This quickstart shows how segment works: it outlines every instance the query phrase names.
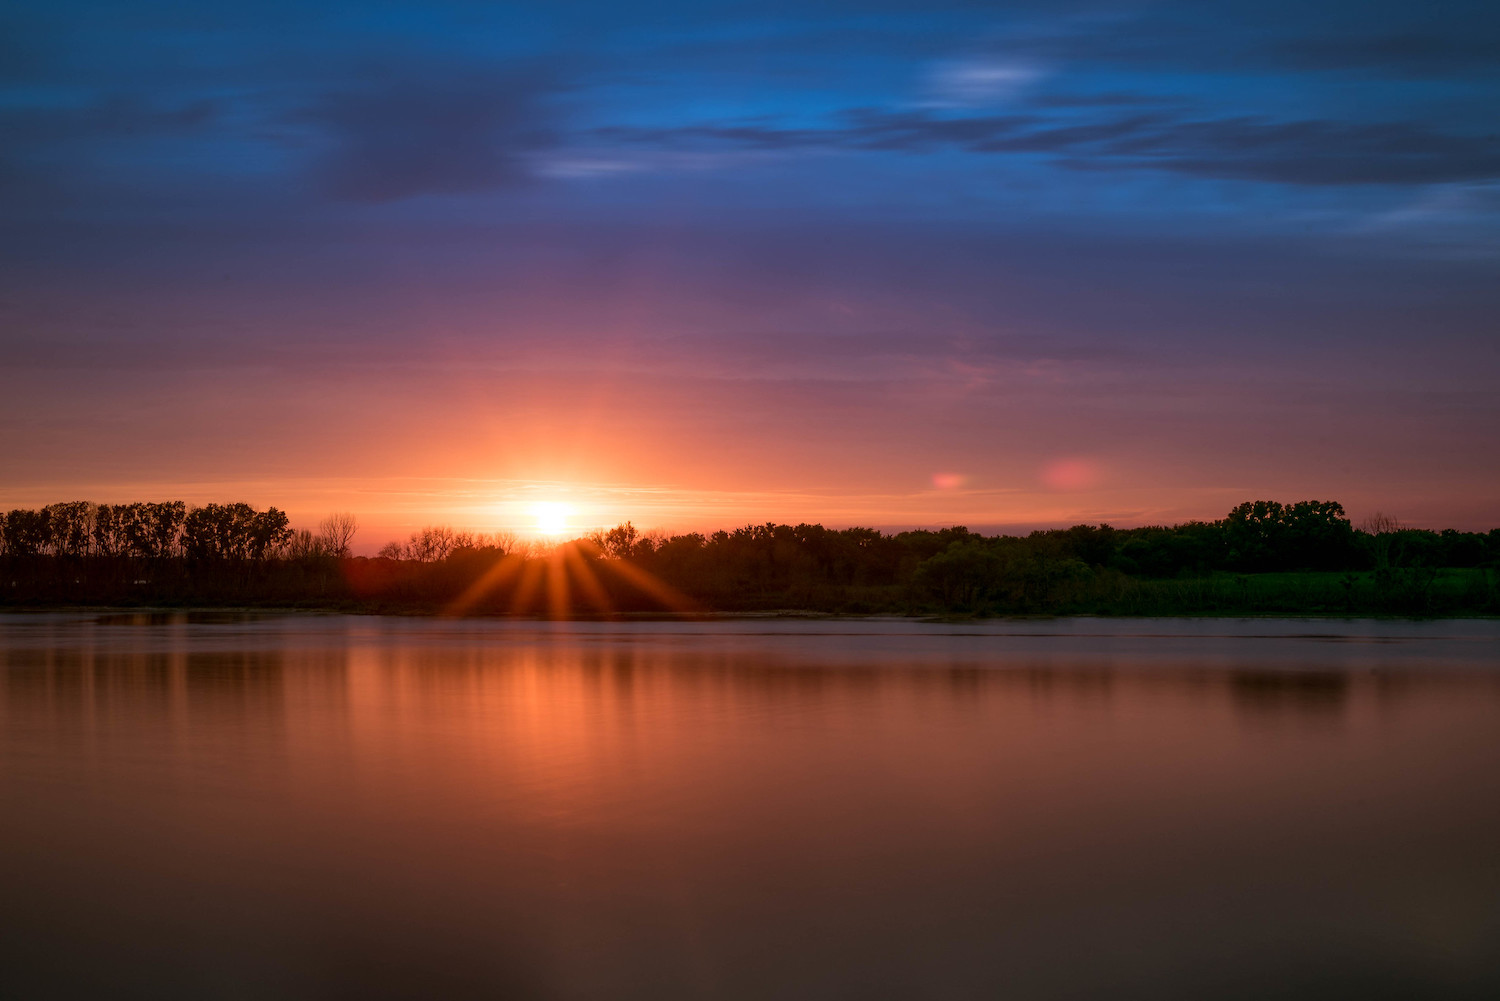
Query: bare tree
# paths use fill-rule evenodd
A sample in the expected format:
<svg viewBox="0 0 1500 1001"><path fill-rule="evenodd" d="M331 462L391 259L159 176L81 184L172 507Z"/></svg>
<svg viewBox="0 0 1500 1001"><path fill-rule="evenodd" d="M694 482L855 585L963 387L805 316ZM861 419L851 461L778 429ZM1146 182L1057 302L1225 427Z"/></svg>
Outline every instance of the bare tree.
<svg viewBox="0 0 1500 1001"><path fill-rule="evenodd" d="M536 554L534 544L519 540L513 532L503 532L491 534L466 530L456 530L449 526L438 525L425 527L412 533L405 542L393 541L380 548L379 555L384 558L420 562L441 562L450 556L463 551L497 550L504 556L518 555L524 557Z"/></svg>
<svg viewBox="0 0 1500 1001"><path fill-rule="evenodd" d="M357 519L354 514L346 512L333 513L320 523L320 539L325 550L332 555L342 558L351 556L352 540L358 529Z"/></svg>
<svg viewBox="0 0 1500 1001"><path fill-rule="evenodd" d="M1395 560L1399 563L1400 559L1399 534L1405 526L1395 517L1376 511L1361 523L1360 529L1370 536L1370 545L1377 569L1386 569L1392 564L1392 548L1396 546Z"/></svg>
<svg viewBox="0 0 1500 1001"><path fill-rule="evenodd" d="M449 526L427 526L412 533L405 544L392 544L381 551L381 555L388 555L387 550L396 558L420 562L441 562L457 547L456 543L464 541L459 533ZM393 555L399 551L399 556Z"/></svg>
<svg viewBox="0 0 1500 1001"><path fill-rule="evenodd" d="M285 556L290 559L307 559L327 555L327 540L321 535L315 537L310 530L294 530L290 539L285 546Z"/></svg>

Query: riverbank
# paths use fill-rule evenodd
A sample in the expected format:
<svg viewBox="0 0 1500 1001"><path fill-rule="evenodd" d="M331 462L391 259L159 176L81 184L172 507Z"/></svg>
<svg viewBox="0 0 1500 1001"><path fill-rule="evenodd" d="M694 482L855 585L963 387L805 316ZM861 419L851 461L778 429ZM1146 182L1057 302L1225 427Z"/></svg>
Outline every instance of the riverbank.
<svg viewBox="0 0 1500 1001"><path fill-rule="evenodd" d="M1078 561L944 562L941 574L921 568L874 579L775 563L690 571L628 558L586 557L581 551L562 548L545 559L466 553L440 561L320 558L252 561L9 558L0 565L0 608L280 609L359 614L549 618L691 617L707 615L896 615L908 617L977 618L1038 615L1128 617L1157 616L1320 616L1463 617L1500 615L1500 572L1491 567L1394 566L1368 570L1237 573L1224 571L1156 577Z"/></svg>

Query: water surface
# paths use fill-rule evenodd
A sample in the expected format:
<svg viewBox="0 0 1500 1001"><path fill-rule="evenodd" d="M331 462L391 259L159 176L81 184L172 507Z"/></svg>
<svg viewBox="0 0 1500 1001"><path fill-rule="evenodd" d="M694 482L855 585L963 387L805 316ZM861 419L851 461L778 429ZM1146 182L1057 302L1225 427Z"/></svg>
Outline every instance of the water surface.
<svg viewBox="0 0 1500 1001"><path fill-rule="evenodd" d="M895 621L528 624L322 617L12 615L0 617L0 996L11 997L967 998L1500 997L1500 624L1237 620L1067 620L948 626Z"/></svg>

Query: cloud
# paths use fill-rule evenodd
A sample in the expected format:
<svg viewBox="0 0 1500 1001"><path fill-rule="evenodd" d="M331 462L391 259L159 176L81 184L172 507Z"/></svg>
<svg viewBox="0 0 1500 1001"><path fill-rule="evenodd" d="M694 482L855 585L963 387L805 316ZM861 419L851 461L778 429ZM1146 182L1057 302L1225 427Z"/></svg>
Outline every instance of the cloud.
<svg viewBox="0 0 1500 1001"><path fill-rule="evenodd" d="M1418 190L1411 199L1395 208L1378 212L1353 230L1364 237L1384 238L1394 233L1400 233L1409 247L1414 242L1424 247L1428 257L1452 260L1494 260L1500 257L1500 251L1493 234L1500 221L1500 183L1437 185Z"/></svg>
<svg viewBox="0 0 1500 1001"><path fill-rule="evenodd" d="M1012 97L1043 76L1042 68L1031 63L1013 59L987 58L946 61L939 64L933 73L929 85L938 106L978 106Z"/></svg>
<svg viewBox="0 0 1500 1001"><path fill-rule="evenodd" d="M379 73L364 84L335 91L294 117L298 122L314 126L326 150L313 165L314 176L324 190L340 200L385 202L427 194L462 194L518 184L530 179L529 156L557 143L542 102L552 88L549 73L530 71L400 75Z"/></svg>
<svg viewBox="0 0 1500 1001"><path fill-rule="evenodd" d="M1413 185L1474 180L1500 176L1500 137L1453 135L1408 122L1353 124L1317 119L1281 122L1254 117L1235 117L1214 120L1143 124L1141 128L1113 136L1094 151L1080 147L1067 165L1084 169L1142 167L1210 177L1310 186L1343 185Z"/></svg>
<svg viewBox="0 0 1500 1001"><path fill-rule="evenodd" d="M1185 103L1183 97L1170 97L1132 92L1115 91L1095 93L1061 93L1039 94L1028 97L1026 103L1038 109L1058 109L1179 105Z"/></svg>
<svg viewBox="0 0 1500 1001"><path fill-rule="evenodd" d="M946 148L979 154L1053 155L1064 166L1081 170L1149 169L1209 177L1308 186L1349 185L1412 185L1500 178L1500 136L1451 134L1410 122L1349 123L1323 119L1281 121L1255 116L1190 119L1162 111L1057 119L1036 115L953 116L926 110L849 109L824 128L786 128L755 122L645 130L599 129L598 137L642 144L721 143L787 151L819 147L922 153Z"/></svg>

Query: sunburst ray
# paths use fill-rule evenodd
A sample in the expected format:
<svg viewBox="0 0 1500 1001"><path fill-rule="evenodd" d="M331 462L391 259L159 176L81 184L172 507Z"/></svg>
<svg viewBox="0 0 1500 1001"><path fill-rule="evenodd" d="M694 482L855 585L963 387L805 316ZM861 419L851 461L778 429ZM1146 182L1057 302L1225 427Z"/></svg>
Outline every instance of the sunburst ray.
<svg viewBox="0 0 1500 1001"><path fill-rule="evenodd" d="M505 555L488 568L485 572L466 588L462 594L445 608L441 614L445 617L459 617L465 615L476 605L491 593L499 590L513 578L520 574L526 562L522 556Z"/></svg>
<svg viewBox="0 0 1500 1001"><path fill-rule="evenodd" d="M690 598L653 575L624 559L601 561L602 567L622 578L629 584L657 601L666 609L674 612L687 613L697 611L696 603Z"/></svg>

